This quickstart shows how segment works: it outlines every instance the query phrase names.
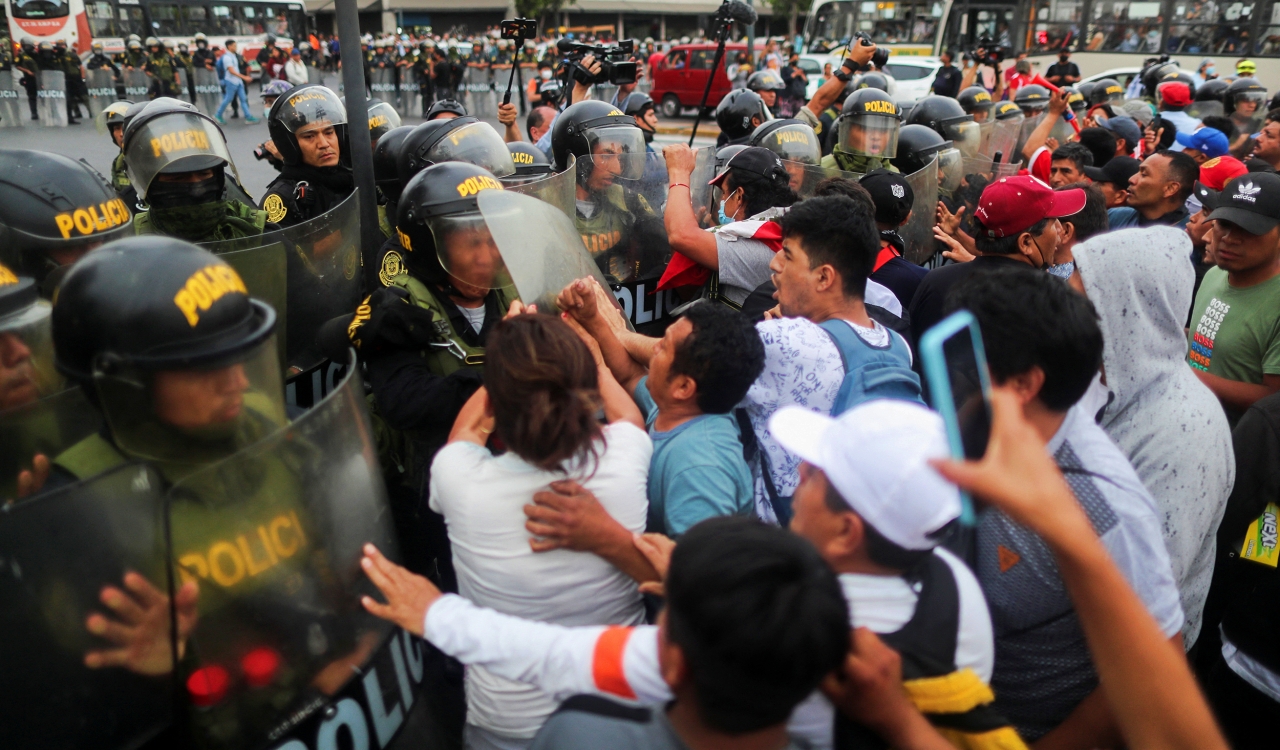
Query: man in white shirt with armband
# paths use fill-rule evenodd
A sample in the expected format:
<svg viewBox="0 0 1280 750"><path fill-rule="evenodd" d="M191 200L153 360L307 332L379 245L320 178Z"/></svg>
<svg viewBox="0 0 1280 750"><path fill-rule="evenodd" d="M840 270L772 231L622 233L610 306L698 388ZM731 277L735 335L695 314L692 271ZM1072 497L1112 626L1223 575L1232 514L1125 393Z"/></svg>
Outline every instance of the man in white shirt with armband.
<svg viewBox="0 0 1280 750"><path fill-rule="evenodd" d="M949 455L941 418L918 403L885 399L863 403L836 419L793 406L780 411L769 423L779 442L804 459L794 503L793 531L810 541L838 574L854 627L867 627L901 653L905 691L921 707L927 695L935 719L955 742L983 733L985 742L998 737L1003 749L1022 745L1015 732L992 708L993 695L987 686L995 659L989 614L976 578L960 560L937 546L938 539L960 514L959 492L928 467L927 460ZM430 593L417 605L427 609L421 626L425 637L447 654L513 680L529 682L560 701L577 693L604 694L658 707L672 698L658 664L658 635L656 626L571 628L522 620L478 607L455 595L440 596L424 579L419 581ZM816 748L832 748L835 736L873 731L837 717L828 699L816 692L794 710L787 729ZM590 547L585 537L616 537L616 525L587 493L576 526L574 548ZM650 535L635 544L647 548L662 573L670 543ZM398 604L391 591L385 591L393 608Z"/></svg>

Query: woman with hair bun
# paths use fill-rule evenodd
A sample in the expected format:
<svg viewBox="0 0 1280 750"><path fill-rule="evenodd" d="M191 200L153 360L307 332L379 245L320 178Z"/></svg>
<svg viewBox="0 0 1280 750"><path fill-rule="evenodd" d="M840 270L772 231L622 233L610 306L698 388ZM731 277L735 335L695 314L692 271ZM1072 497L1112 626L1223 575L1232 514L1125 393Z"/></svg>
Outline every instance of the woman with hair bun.
<svg viewBox="0 0 1280 750"><path fill-rule="evenodd" d="M523 508L554 481L573 480L594 494L607 512L631 533L644 533L647 515L646 482L653 447L637 406L568 323L549 315L529 313L510 316L491 329L487 343L483 386L462 408L445 447L438 452L431 468L429 507L445 517L461 594L476 604L515 616L567 625L634 625L643 622L644 610L636 584L630 576L594 554L563 549L534 552ZM467 718L465 733L467 748L508 748L526 746L558 704L550 696L532 687L500 678L472 666L466 672ZM507 451L497 456L486 447L492 436ZM603 406L606 424L597 418Z"/></svg>

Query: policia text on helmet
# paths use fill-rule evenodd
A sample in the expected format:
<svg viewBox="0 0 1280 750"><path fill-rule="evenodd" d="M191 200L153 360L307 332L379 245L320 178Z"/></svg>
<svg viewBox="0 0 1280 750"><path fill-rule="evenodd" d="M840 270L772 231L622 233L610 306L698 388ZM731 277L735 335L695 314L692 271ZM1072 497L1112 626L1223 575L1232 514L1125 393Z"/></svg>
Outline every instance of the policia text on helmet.
<svg viewBox="0 0 1280 750"><path fill-rule="evenodd" d="M347 164L348 125L345 107L333 91L319 84L307 84L291 89L277 99L268 116L268 128L283 163L279 177L269 185L260 205L270 222L284 226L299 224L326 212L346 199L354 190L354 178Z"/></svg>
<svg viewBox="0 0 1280 750"><path fill-rule="evenodd" d="M125 127L125 155L130 181L148 208L133 219L137 234L162 234L193 242L208 242L261 235L268 227L267 213L230 197L226 170L229 166L235 179L235 168L220 128L212 119L184 103L162 98L149 103Z"/></svg>

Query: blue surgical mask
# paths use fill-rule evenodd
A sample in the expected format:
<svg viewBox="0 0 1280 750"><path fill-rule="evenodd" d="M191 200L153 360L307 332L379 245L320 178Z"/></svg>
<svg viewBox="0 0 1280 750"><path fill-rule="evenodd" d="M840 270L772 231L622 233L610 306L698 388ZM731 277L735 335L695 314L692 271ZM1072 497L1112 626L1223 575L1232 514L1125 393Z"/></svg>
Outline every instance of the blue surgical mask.
<svg viewBox="0 0 1280 750"><path fill-rule="evenodd" d="M736 220L727 215L725 211L725 204L727 200L727 197L719 202L718 217L720 225L726 225Z"/></svg>
<svg viewBox="0 0 1280 750"><path fill-rule="evenodd" d="M1216 74L1216 66L1210 65L1205 70L1205 76L1212 76Z"/></svg>

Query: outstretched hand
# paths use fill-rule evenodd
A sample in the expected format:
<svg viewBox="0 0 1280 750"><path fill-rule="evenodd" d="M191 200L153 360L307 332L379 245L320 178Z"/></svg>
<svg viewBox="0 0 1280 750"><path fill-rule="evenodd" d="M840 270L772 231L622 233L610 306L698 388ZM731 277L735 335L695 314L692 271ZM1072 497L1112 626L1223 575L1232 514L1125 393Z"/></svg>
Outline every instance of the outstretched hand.
<svg viewBox="0 0 1280 750"><path fill-rule="evenodd" d="M564 548L577 551L598 552L606 541L621 532L630 535L604 508L591 492L572 479L551 483L549 490L536 493L533 497L534 503L523 507L528 520L524 526L535 537L530 540L530 547L535 553Z"/></svg>
<svg viewBox="0 0 1280 750"><path fill-rule="evenodd" d="M391 622L416 636L422 637L424 633L425 616L431 605L442 596L441 591L427 578L415 574L385 558L373 544L366 544L363 549L362 567L370 579L386 599L387 603L380 603L370 596L363 596L360 601L367 611L378 617Z"/></svg>
<svg viewBox="0 0 1280 750"><path fill-rule="evenodd" d="M106 585L100 593L100 600L111 612L111 617L96 612L88 616L84 625L90 633L110 642L115 647L90 651L85 654L84 665L91 669L122 667L139 674L152 676L167 674L174 670L170 637L170 615L169 598L140 574L130 571L123 578L123 589ZM185 652L186 641L197 620L198 586L195 581L188 581L177 590L175 597L177 614L179 657Z"/></svg>

